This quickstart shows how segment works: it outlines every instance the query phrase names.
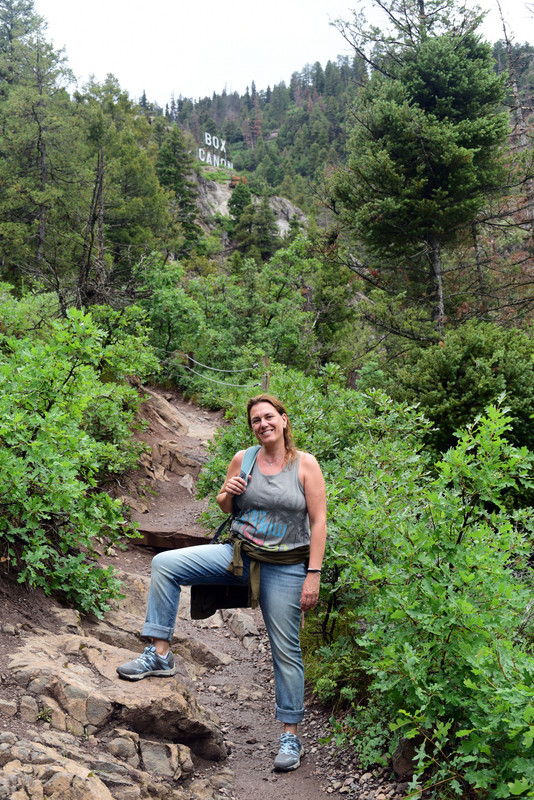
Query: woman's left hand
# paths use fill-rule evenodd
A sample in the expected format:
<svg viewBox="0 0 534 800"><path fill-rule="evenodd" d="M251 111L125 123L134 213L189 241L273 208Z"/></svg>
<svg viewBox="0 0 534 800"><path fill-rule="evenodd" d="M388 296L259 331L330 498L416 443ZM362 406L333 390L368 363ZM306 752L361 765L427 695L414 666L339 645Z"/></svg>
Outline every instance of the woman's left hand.
<svg viewBox="0 0 534 800"><path fill-rule="evenodd" d="M320 577L320 573L307 573L302 589L300 607L302 612L312 610L317 604L319 597Z"/></svg>

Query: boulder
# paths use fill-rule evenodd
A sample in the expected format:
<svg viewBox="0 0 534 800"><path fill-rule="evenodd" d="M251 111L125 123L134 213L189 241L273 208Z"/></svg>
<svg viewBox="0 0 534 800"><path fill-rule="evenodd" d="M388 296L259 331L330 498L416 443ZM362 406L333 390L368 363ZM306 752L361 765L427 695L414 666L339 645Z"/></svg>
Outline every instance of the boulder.
<svg viewBox="0 0 534 800"><path fill-rule="evenodd" d="M232 195L231 178L230 173L228 184L223 184L200 177L197 178L198 184L198 204L200 212L199 224L207 233L215 226L215 215L229 216L228 203ZM302 227L306 227L307 219L302 210L292 204L288 199L279 196L269 197L269 204L275 216L277 226L282 237L289 231L289 222L295 216ZM259 199L253 196L253 202L259 202Z"/></svg>
<svg viewBox="0 0 534 800"><path fill-rule="evenodd" d="M213 719L199 704L183 682L175 678L147 681L141 688L139 683L120 680L116 672L117 665L135 658L138 653L115 647L92 637L82 637L66 634L31 637L10 659L10 667L17 682L26 689L25 713L30 713L30 700L35 701L35 716L54 706L55 714L50 714L50 723L63 730L61 711L64 715L65 729L77 735L96 733L112 722L142 735L188 745L195 753L204 758L217 761L226 757L226 750L221 733Z"/></svg>
<svg viewBox="0 0 534 800"><path fill-rule="evenodd" d="M87 800L151 800L214 800L219 797L218 787L229 784L229 771L225 768L219 773L214 773L210 780L196 780L190 752L186 746L144 740L123 729L116 729L117 736L103 746L109 754L103 754L100 747L93 750L81 747L73 736L50 731L28 738L19 738L13 733L0 734L0 800ZM137 765L145 759L144 768L140 769L130 763L133 759L129 748L129 760L121 761L109 752L118 739L130 741L135 750ZM117 750L124 754L120 745Z"/></svg>
<svg viewBox="0 0 534 800"><path fill-rule="evenodd" d="M417 749L421 746L423 739L422 735L410 739L406 738L402 738L392 756L392 766L397 777L402 780L407 780L413 776L415 769L415 757Z"/></svg>

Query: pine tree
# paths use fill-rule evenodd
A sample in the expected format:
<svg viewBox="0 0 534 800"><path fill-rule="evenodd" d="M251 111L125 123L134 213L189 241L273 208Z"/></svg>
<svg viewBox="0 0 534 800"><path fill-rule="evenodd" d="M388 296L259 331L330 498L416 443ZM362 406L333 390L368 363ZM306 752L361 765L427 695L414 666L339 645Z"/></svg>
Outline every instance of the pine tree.
<svg viewBox="0 0 534 800"><path fill-rule="evenodd" d="M161 243L169 227L168 194L159 183L155 167L152 143L153 127L144 115L139 115L136 107L111 74L103 84L90 83L83 94L77 96L78 105L86 120L87 146L90 154L92 202L88 204L86 230L91 238L96 225L98 241L97 255L92 257L90 262L82 262L82 267L90 277L80 276L80 286L87 286L88 294L80 288L80 303L101 301L103 288L97 288L104 281L109 294L128 293L133 267L146 252ZM107 274L103 276L104 260Z"/></svg>
<svg viewBox="0 0 534 800"><path fill-rule="evenodd" d="M58 291L67 265L76 249L76 236L71 233L72 222L78 216L83 188L83 170L80 166L79 123L67 92L61 86L73 78L65 65L63 54L54 50L42 37L40 18L31 15L32 3L9 3L3 4L2 61L5 82L4 91L0 97L0 124L3 134L0 143L0 179L4 189L0 198L1 260L4 276L16 283L24 276L34 276L38 282Z"/></svg>
<svg viewBox="0 0 534 800"><path fill-rule="evenodd" d="M20 70L17 65L18 59L22 49L27 42L29 37L38 35L42 37L44 29L44 21L35 11L34 0L0 0L0 80L1 94L5 94L5 87L1 87L4 80L7 86L17 82L20 78Z"/></svg>
<svg viewBox="0 0 534 800"><path fill-rule="evenodd" d="M192 170L193 160L185 141L184 134L177 125L172 125L160 148L156 163L156 171L161 185L173 191L173 220L181 234L182 240L175 248L174 254L176 258L186 257L190 254L199 240L201 232L196 223L197 214L196 199L197 194L195 185L190 178Z"/></svg>
<svg viewBox="0 0 534 800"><path fill-rule="evenodd" d="M240 181L233 190L232 195L228 203L228 209L233 219L237 222L245 208L252 203L252 198L251 191L248 185Z"/></svg>
<svg viewBox="0 0 534 800"><path fill-rule="evenodd" d="M438 32L452 18L444 16L444 6L453 15L453 3L392 0L389 9L397 23L396 37L383 38L371 57L376 70L368 86L362 90L358 101L347 169L338 172L333 191L345 223L364 247L368 266L355 266L358 272L389 291L407 291L416 303L423 295L437 329L442 330L447 314L444 283L443 248L457 243L469 231L491 192L500 190L504 175L501 155L508 131L507 115L499 110L504 94L503 79L495 75L490 48L466 24L461 31Z"/></svg>

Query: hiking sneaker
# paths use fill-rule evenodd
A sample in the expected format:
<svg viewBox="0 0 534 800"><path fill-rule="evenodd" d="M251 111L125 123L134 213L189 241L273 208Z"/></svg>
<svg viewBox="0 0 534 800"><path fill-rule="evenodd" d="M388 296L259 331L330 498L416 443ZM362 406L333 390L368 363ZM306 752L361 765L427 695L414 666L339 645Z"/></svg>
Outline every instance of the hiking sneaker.
<svg viewBox="0 0 534 800"><path fill-rule="evenodd" d="M149 676L170 677L176 674L176 669L173 655L171 651L164 657L158 655L153 644L146 647L142 655L132 661L119 666L116 670L120 677L125 679L134 681L142 679Z"/></svg>
<svg viewBox="0 0 534 800"><path fill-rule="evenodd" d="M301 757L304 753L304 749L300 740L295 734L289 733L283 733L280 737L280 748L274 762L274 767L275 771L289 771L297 769L300 765L300 761Z"/></svg>

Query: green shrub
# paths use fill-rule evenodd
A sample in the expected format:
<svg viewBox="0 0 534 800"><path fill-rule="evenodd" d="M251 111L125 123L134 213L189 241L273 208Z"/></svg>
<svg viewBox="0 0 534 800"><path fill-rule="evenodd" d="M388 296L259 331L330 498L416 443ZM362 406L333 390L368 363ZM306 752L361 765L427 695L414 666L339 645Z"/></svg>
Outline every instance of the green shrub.
<svg viewBox="0 0 534 800"><path fill-rule="evenodd" d="M447 333L441 342L423 349L415 348L411 350L404 365L396 368L391 376L367 366L360 387L381 386L395 399L418 404L422 412L434 425L425 438L433 452L443 452L456 444L455 431L466 426L491 403L495 403L501 394L506 393L511 420L507 436L513 443L534 449L534 420L532 416L534 405L534 346L527 332L517 329L505 329L493 324L473 321Z"/></svg>
<svg viewBox="0 0 534 800"><path fill-rule="evenodd" d="M524 637L524 620L532 592L532 577L529 562L532 522L532 511L508 513L502 498L509 488L529 483L533 456L525 449L517 449L506 440L511 418L495 407L463 433L458 444L437 466L438 476L430 481L423 464L417 457L402 462L403 470L381 472L381 464L376 464L376 479L365 486L359 482L368 454L355 449L351 466L345 470L338 485L338 513L352 533L336 543L333 559L340 569L339 590L358 604L352 634L360 655L359 666L369 681L364 702L355 689L354 711L345 722L347 736L357 747L362 744L360 715L364 706L369 737L376 736L376 752L367 752L367 758L377 760L396 739L396 734L419 738L417 769L412 788L440 787L443 795L449 790L460 796L499 798L534 790L534 711L534 661ZM334 642L329 668L345 657L345 644ZM389 720L390 733L384 732L383 719Z"/></svg>
<svg viewBox="0 0 534 800"><path fill-rule="evenodd" d="M0 338L0 543L2 559L16 569L19 581L48 592L58 591L83 611L101 614L108 606L108 601L118 595L119 585L111 569L98 566L97 544L104 546L119 541L130 529L123 516L121 504L98 490L98 481L102 476L135 466L140 448L133 443L130 430L140 401L136 390L112 378L136 371L141 377L157 368L157 363L146 347L146 336L137 338L123 330L115 318L112 333L96 326L91 316L71 309L66 320L49 320L34 338L5 335Z"/></svg>
<svg viewBox="0 0 534 800"><path fill-rule="evenodd" d="M156 257L144 261L137 270L138 289L144 296L142 303L152 329L152 343L163 361L166 376L191 395L200 395L211 404L215 398L245 383L253 392L260 373L261 355L301 368L307 368L313 359L311 354L314 350L313 315L304 309L301 274L304 268L304 258L296 242L286 251L278 253L267 263L259 265L251 259L236 259L230 271L222 270L201 276L186 272L183 266L176 264L164 264ZM198 363L190 362L185 354L190 355Z"/></svg>

